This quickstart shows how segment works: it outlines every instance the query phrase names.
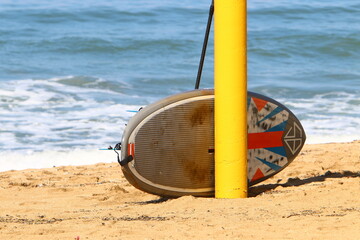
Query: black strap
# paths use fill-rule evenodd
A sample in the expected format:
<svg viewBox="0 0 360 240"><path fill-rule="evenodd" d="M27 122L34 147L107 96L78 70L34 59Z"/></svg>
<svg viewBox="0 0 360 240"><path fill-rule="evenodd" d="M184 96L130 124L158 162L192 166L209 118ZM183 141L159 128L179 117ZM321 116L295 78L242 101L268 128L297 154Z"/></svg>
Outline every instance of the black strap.
<svg viewBox="0 0 360 240"><path fill-rule="evenodd" d="M208 19L207 26L204 39L202 51L199 65L197 77L195 85L195 89L199 89L200 82L201 78L202 71L205 58L207 45L210 31L211 25L212 20L214 12L214 0L212 0L211 6L210 6Z"/></svg>

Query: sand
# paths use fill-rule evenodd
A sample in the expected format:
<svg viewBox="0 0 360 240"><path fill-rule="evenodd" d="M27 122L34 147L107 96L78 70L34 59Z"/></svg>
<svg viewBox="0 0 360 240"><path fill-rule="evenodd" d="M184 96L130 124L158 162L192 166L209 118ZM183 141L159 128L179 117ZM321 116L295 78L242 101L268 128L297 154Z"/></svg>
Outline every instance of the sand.
<svg viewBox="0 0 360 240"><path fill-rule="evenodd" d="M360 140L349 143L338 143L307 145L291 165L277 175L249 189L249 199L228 199L198 198L187 196L176 199L166 199L139 191L129 184L123 176L120 166L116 163L103 163L94 165L55 167L47 169L34 169L15 171L0 172L0 239L166 239L358 239L360 235Z"/></svg>

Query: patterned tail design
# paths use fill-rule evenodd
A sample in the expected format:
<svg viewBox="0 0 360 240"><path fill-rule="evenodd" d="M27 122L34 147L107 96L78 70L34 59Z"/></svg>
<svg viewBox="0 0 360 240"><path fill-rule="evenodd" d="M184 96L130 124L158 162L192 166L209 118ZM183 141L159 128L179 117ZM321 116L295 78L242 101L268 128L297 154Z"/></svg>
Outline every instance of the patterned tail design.
<svg viewBox="0 0 360 240"><path fill-rule="evenodd" d="M289 110L281 105L280 106L265 100L248 96L248 111L254 114L248 114L248 166L248 178L251 185L262 179L265 176L270 176L290 163L298 153L304 143L303 136L304 132L295 119L289 119Z"/></svg>

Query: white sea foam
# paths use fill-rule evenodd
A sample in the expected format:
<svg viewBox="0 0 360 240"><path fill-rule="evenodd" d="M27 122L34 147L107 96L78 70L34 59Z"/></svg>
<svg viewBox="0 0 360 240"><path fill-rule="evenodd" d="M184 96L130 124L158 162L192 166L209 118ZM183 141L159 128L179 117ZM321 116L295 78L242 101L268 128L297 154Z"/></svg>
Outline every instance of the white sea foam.
<svg viewBox="0 0 360 240"><path fill-rule="evenodd" d="M62 166L72 166L87 165L99 163L109 163L117 161L116 153L114 151L104 150L106 151L96 150L81 150L77 149L72 151L67 152L61 151L55 151L33 152L30 151L26 152L16 152L10 153L6 152L0 152L0 172L4 171L15 170L33 169L57 167Z"/></svg>
<svg viewBox="0 0 360 240"><path fill-rule="evenodd" d="M360 99L358 94L346 92L327 92L329 93L317 94L311 98L301 99L294 99L292 98L280 99L280 102L282 102L299 117L307 135L307 143L347 142L360 139L360 134L359 130L360 122Z"/></svg>
<svg viewBox="0 0 360 240"><path fill-rule="evenodd" d="M1 122L0 129L0 147L7 150L22 149L40 150L53 149L75 148L80 146L87 149L92 148L98 148L105 145L119 141L123 130L127 121L134 113L128 112L128 110L137 110L142 106L136 105L121 104L122 98L126 98L120 93L102 89L94 89L78 86L70 86L58 83L65 78L60 79L40 80L24 80L14 81L9 84L5 84L0 93L2 104L0 103ZM96 94L102 96L97 98Z"/></svg>
<svg viewBox="0 0 360 240"><path fill-rule="evenodd" d="M306 144L312 144L331 143L338 143L351 142L356 140L360 140L360 138L359 136L354 134L350 135L337 135L336 138L332 135L328 135L322 134L324 135L308 135L307 137Z"/></svg>

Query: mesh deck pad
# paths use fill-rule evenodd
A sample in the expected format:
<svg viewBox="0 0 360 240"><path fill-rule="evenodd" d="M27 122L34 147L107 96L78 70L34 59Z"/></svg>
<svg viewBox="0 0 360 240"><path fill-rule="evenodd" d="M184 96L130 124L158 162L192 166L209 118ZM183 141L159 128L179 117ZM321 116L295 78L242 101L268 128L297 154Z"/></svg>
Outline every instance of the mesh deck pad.
<svg viewBox="0 0 360 240"><path fill-rule="evenodd" d="M213 99L205 99L200 101L187 103L163 110L145 123L136 135L135 167L139 174L154 183L173 187L184 188L196 188L213 187L214 183L214 155L212 150L214 143L214 136Z"/></svg>

